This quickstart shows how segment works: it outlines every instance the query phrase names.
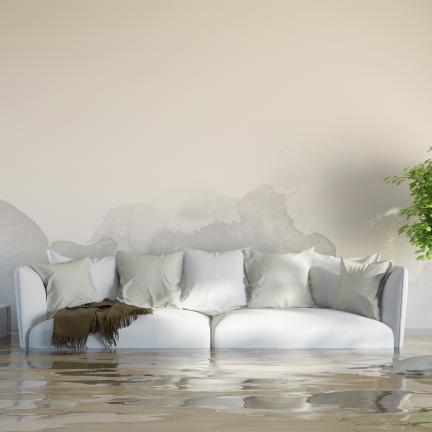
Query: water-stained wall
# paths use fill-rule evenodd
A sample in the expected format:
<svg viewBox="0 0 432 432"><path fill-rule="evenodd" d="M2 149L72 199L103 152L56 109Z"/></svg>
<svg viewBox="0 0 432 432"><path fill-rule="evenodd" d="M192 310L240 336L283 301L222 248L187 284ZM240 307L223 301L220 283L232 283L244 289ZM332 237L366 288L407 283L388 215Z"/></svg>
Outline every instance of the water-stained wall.
<svg viewBox="0 0 432 432"><path fill-rule="evenodd" d="M137 252L164 253L183 247L210 250L224 250L252 246L261 250L277 252L292 252L314 247L319 252L333 255L337 253L336 245L323 233L302 233L287 210L288 195L276 192L270 185L261 185L238 200L230 199L218 194L207 193L182 204L166 206L161 203L138 203L120 206L109 211L95 230L88 244L84 245L65 240L57 240L48 245L47 237L39 226L19 210L4 201L0 201L0 224L2 228L0 242L0 280L2 303L12 303L14 312L13 274L17 266L46 261L45 251L48 247L64 255L77 258L82 256L101 257L114 254L118 250L128 250ZM429 262L419 267L407 253L403 239L395 235L397 226L401 223L394 210L382 215L378 215L368 231L370 252L379 250L385 258L393 258L398 264L407 265L413 270L409 305L408 325L415 327L432 327L432 315L425 299L431 298L428 281L432 275L432 267ZM374 241L372 236L381 235ZM13 325L16 330L15 316Z"/></svg>
<svg viewBox="0 0 432 432"><path fill-rule="evenodd" d="M0 7L0 199L0 289L2 302L13 302L13 267L44 258L44 250L49 243L60 252L70 256L111 254L118 248L159 251L185 246L218 250L250 245L269 250L297 250L314 245L323 252L355 257L377 251L410 269L409 327L432 327L430 265L417 263L407 240L395 233L402 222L396 212L410 203L408 188L386 185L383 179L425 159L432 140L432 3L425 0L368 1L238 0L205 1L199 0L77 1L40 0L36 2L2 1Z"/></svg>

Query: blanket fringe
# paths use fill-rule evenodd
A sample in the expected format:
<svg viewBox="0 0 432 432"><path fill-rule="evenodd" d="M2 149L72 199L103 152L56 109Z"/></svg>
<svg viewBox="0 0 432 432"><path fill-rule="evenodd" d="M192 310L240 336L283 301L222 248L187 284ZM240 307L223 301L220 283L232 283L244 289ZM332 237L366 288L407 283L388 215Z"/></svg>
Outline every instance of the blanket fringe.
<svg viewBox="0 0 432 432"><path fill-rule="evenodd" d="M153 313L152 309L135 307L135 308L131 309L114 318L108 316L104 318L100 326L99 330L103 338L105 343L110 346L116 346L119 336L119 329L125 328L129 326L141 315L151 314Z"/></svg>
<svg viewBox="0 0 432 432"><path fill-rule="evenodd" d="M58 348L67 348L77 350L84 350L88 347L86 345L87 339L87 335L86 337L68 336L61 336L53 333L52 340L52 345Z"/></svg>

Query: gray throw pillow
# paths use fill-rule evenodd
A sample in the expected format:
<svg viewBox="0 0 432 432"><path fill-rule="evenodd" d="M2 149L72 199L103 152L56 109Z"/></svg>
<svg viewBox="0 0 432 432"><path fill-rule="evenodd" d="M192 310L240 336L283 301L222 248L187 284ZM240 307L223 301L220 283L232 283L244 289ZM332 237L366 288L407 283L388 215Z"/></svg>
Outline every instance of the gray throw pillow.
<svg viewBox="0 0 432 432"><path fill-rule="evenodd" d="M383 287L386 280L391 270L393 264L389 261L382 261L369 264L364 264L343 259L341 261L341 270L340 283L334 308L340 310L357 314L377 320L381 320L381 315L380 306Z"/></svg>
<svg viewBox="0 0 432 432"><path fill-rule="evenodd" d="M120 280L120 289L117 299L122 302L132 305L149 308L160 307L179 307L181 290L180 283L182 274L183 258L183 250L169 254L163 255L142 255L126 252L117 252L117 264Z"/></svg>
<svg viewBox="0 0 432 432"><path fill-rule="evenodd" d="M311 294L317 306L321 308L332 308L335 306L340 280L340 275L321 267L312 267L309 272L309 278Z"/></svg>
<svg viewBox="0 0 432 432"><path fill-rule="evenodd" d="M325 255L314 252L312 260L312 266L309 273L310 287L313 299L319 307L328 308L333 308L336 303L337 294L340 283L340 278L341 258L333 256ZM376 253L369 256L354 258L345 258L345 260L354 261L363 264L370 264L379 261L379 254Z"/></svg>
<svg viewBox="0 0 432 432"><path fill-rule="evenodd" d="M87 257L81 259L57 264L45 264L33 265L32 267L40 276L46 288L47 298L47 306L48 314L51 318L56 311L68 307L72 307L79 306L84 304L102 300L93 282L90 268L91 264L91 259Z"/></svg>
<svg viewBox="0 0 432 432"><path fill-rule="evenodd" d="M264 253L253 249L247 249L244 251L245 261L245 268L248 285L248 292L249 296L248 307L253 308L280 308L303 307L314 307L315 305L309 290L308 277L312 250L307 250L299 253L277 254Z"/></svg>

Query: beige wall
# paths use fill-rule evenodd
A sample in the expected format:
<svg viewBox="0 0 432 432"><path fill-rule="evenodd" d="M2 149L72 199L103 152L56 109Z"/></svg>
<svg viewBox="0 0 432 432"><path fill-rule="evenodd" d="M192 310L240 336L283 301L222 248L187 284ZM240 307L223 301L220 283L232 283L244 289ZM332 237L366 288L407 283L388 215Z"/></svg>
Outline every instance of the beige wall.
<svg viewBox="0 0 432 432"><path fill-rule="evenodd" d="M294 226L303 234L317 232L329 239L341 255L361 255L377 249L410 267L413 281L409 315L410 326L432 326L432 317L423 298L432 299L426 269L414 263L406 240L393 238L399 220L388 210L410 203L407 191L383 184L383 178L425 158L432 139L432 2L427 0L385 1L248 1L244 0L110 1L10 1L0 0L0 197L33 220L50 241L66 239L81 243L113 236L120 244L134 235L145 248L151 231L194 232L213 222L228 224L237 219L237 205L250 191L261 190L270 214L274 198L270 189L258 188L265 183L282 194ZM11 224L0 237L5 255L15 241Z"/></svg>

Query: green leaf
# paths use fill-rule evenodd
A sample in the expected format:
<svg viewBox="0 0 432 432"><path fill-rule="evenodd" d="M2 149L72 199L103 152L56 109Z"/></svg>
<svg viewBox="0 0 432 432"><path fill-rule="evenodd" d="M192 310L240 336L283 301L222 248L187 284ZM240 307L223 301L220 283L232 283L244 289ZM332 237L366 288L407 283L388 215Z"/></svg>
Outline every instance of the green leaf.
<svg viewBox="0 0 432 432"><path fill-rule="evenodd" d="M398 186L407 181L411 196L412 201L410 206L400 210L399 215L406 219L406 224L402 225L398 230L398 234L405 234L408 238L411 244L417 247L416 251L417 259L422 260L432 259L432 159L428 158L422 163L414 166L404 168L401 176L386 177L385 182ZM432 146L427 150L432 152Z"/></svg>

